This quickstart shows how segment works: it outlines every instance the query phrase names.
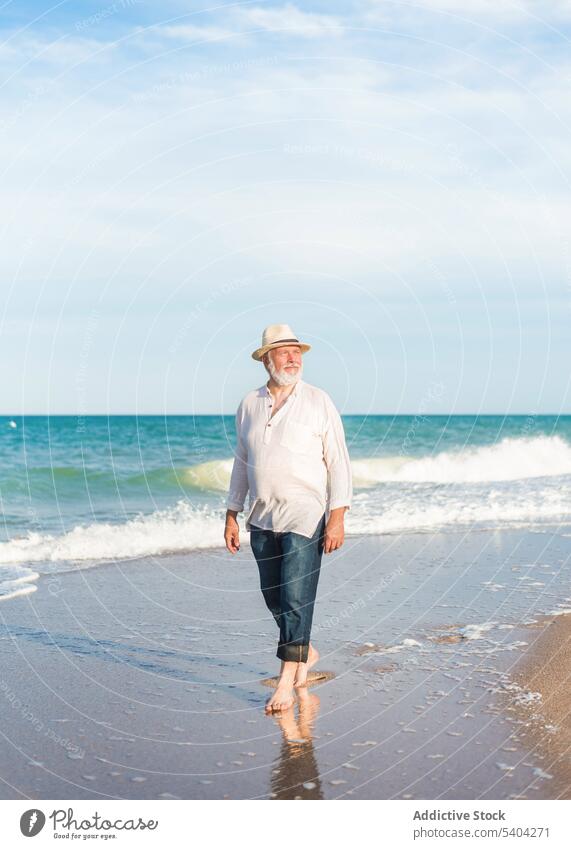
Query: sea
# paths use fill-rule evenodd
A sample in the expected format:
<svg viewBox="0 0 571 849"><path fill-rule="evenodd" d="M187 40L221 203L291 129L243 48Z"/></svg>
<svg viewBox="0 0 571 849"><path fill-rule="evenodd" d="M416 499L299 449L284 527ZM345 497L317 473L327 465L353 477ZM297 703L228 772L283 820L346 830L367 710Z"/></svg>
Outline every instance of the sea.
<svg viewBox="0 0 571 849"><path fill-rule="evenodd" d="M231 472L235 442L234 416L193 415L103 416L28 416L0 419L0 601L35 591L39 576L93 567L106 562L223 546L225 499ZM571 416L537 415L346 415L342 417L353 470L354 499L345 521L347 535L409 534L513 528L561 531L571 525Z"/></svg>

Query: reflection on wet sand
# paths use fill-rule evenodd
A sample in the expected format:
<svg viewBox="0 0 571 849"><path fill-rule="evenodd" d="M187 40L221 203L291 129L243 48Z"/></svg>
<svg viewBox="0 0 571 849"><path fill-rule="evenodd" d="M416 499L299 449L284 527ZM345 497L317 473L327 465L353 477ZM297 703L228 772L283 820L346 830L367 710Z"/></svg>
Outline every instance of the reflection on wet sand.
<svg viewBox="0 0 571 849"><path fill-rule="evenodd" d="M279 757L272 771L271 786L271 799L323 799L323 795L313 743L313 734L315 721L319 711L320 701L317 695L306 687L298 687L296 691L296 703L287 710L272 715L272 719L280 726L282 733L282 740Z"/></svg>

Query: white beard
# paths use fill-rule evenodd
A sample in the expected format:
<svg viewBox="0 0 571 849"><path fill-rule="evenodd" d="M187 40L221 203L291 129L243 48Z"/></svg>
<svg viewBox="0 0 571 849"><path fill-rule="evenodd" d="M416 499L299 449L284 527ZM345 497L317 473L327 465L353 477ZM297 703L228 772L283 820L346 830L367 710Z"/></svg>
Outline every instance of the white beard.
<svg viewBox="0 0 571 849"><path fill-rule="evenodd" d="M281 370L276 369L270 357L268 357L268 370L273 380L280 386L288 386L297 383L301 377L303 369L303 365L301 363L297 372L293 374L288 373L285 369Z"/></svg>

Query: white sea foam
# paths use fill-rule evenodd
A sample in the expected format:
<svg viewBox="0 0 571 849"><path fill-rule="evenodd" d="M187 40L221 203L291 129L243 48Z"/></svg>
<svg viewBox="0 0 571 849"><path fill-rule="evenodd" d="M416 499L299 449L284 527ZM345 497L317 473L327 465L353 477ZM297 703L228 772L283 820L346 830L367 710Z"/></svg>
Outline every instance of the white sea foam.
<svg viewBox="0 0 571 849"><path fill-rule="evenodd" d="M492 693L505 692L512 694L512 699L514 703L525 706L542 703L543 698L541 692L537 692L524 689L518 683L511 681L502 681L499 686L490 689Z"/></svg>
<svg viewBox="0 0 571 849"><path fill-rule="evenodd" d="M0 600L2 601L16 597L30 594L36 591L37 587L34 583L25 583L21 581L2 581L0 578ZM39 577L38 573L31 573L29 580L31 581Z"/></svg>
<svg viewBox="0 0 571 849"><path fill-rule="evenodd" d="M0 566L0 601L19 596L27 595L33 592L38 588L33 582L40 576L37 572L31 569L15 565Z"/></svg>
<svg viewBox="0 0 571 849"><path fill-rule="evenodd" d="M475 640L484 639L484 634L489 631L497 627L497 623L489 621L489 622L470 624L459 628L458 631L465 640Z"/></svg>
<svg viewBox="0 0 571 849"><path fill-rule="evenodd" d="M85 526L78 526L64 534L54 535L31 532L27 536L0 544L0 565L0 578L0 601L34 592L36 588L34 582L42 574L50 574L75 568L85 568L103 561L125 560L140 557L215 547L223 544L223 524L220 512L207 508L195 508L182 501L174 507L114 525L107 523L95 523ZM17 564L33 564L38 571Z"/></svg>
<svg viewBox="0 0 571 849"><path fill-rule="evenodd" d="M220 512L207 508L196 508L181 500L176 506L118 524L98 523L77 527L62 535L53 535L31 532L25 538L13 539L0 545L0 563L28 563L82 561L96 561L133 558L143 556L218 546L223 545L223 528Z"/></svg>
<svg viewBox="0 0 571 849"><path fill-rule="evenodd" d="M411 638L405 638L400 644L396 644L392 646L385 648L381 648L378 653L386 654L389 653L396 653L401 651L406 648L423 645L418 641Z"/></svg>
<svg viewBox="0 0 571 849"><path fill-rule="evenodd" d="M382 481L423 482L473 482L518 480L534 477L546 477L571 474L571 445L559 436L542 436L537 437L505 438L494 444L417 458L398 456L386 458L368 458L352 461L354 484L360 487L373 486Z"/></svg>
<svg viewBox="0 0 571 849"><path fill-rule="evenodd" d="M347 517L347 529L350 533L373 534L474 527L502 528L553 522L564 524L571 522L571 484L567 481L537 483L533 480L492 485L478 484L453 484L442 489L421 490L395 488L354 493L352 508Z"/></svg>

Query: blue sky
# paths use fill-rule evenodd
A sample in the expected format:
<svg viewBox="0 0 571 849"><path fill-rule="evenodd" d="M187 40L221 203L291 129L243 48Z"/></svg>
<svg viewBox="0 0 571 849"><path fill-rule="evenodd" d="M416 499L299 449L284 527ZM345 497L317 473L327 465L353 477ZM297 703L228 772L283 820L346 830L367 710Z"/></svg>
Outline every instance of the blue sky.
<svg viewBox="0 0 571 849"><path fill-rule="evenodd" d="M218 4L120 2L4 3L0 38L2 190L5 212L0 245L2 413L232 413L245 392L267 379L263 367L249 358L267 323L287 323L314 348L304 357L304 379L328 390L343 412L401 413L432 412L569 412L571 285L570 211L571 2L492 2L488 0L419 0L413 3L367 0L347 4L257 2Z"/></svg>

